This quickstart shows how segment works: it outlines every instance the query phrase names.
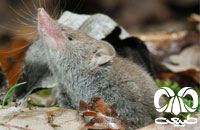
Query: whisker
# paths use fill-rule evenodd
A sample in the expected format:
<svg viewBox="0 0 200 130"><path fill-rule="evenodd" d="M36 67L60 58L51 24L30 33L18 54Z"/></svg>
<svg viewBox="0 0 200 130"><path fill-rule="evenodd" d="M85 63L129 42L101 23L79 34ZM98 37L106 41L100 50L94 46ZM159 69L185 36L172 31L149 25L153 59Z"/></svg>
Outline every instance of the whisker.
<svg viewBox="0 0 200 130"><path fill-rule="evenodd" d="M21 69L18 69L20 70L16 72L9 80L10 81L14 79L19 73L20 75Z"/></svg>
<svg viewBox="0 0 200 130"><path fill-rule="evenodd" d="M47 5L46 1L47 0L43 0L44 9L46 10L46 3Z"/></svg>
<svg viewBox="0 0 200 130"><path fill-rule="evenodd" d="M83 1L84 0L80 0L77 5L73 11L74 12L76 12L80 6Z"/></svg>
<svg viewBox="0 0 200 130"><path fill-rule="evenodd" d="M33 15L32 16L29 14L23 11L25 10L21 9L20 9L23 13L29 17L31 18L29 19L33 19L31 20L36 21L35 17L37 16Z"/></svg>
<svg viewBox="0 0 200 130"><path fill-rule="evenodd" d="M25 20L28 20L26 21L30 22L30 19L26 18L28 17L25 17L22 15L9 5L9 8L13 11L15 11L13 12L17 14L17 15Z"/></svg>
<svg viewBox="0 0 200 130"><path fill-rule="evenodd" d="M56 18L59 18L61 15L63 11L61 8L59 12L59 9L57 10L58 13L57 13ZM61 6L61 2L60 2L60 6ZM64 6L66 6L64 5ZM60 0L61 1L61 0Z"/></svg>
<svg viewBox="0 0 200 130"><path fill-rule="evenodd" d="M41 8L42 7L41 2L40 0L39 1L39 7Z"/></svg>
<svg viewBox="0 0 200 130"><path fill-rule="evenodd" d="M37 11L37 7L34 1L32 0L33 5L36 11Z"/></svg>
<svg viewBox="0 0 200 130"><path fill-rule="evenodd" d="M52 15L54 17L56 17L55 14L58 9L60 5L60 0L58 2L58 3L54 9Z"/></svg>
<svg viewBox="0 0 200 130"><path fill-rule="evenodd" d="M21 32L20 31L14 30L4 26L0 25L0 28L5 29L9 31L17 32Z"/></svg>
<svg viewBox="0 0 200 130"><path fill-rule="evenodd" d="M24 22L18 18L15 19L19 22L18 23L19 23L28 27L32 28L36 28L36 26L29 24ZM12 20L12 21L17 23L16 21Z"/></svg>
<svg viewBox="0 0 200 130"><path fill-rule="evenodd" d="M10 31L15 32L19 32L19 33L23 31L18 31L11 28L12 27L7 27L4 25L5 26L1 25L0 24L0 28ZM25 24L27 23L19 23L22 24L30 28L36 28L36 26ZM23 21L21 21L20 20L16 18L16 19L18 22L17 22L13 20L10 20L18 24L20 24L18 23ZM18 21L18 20L19 20L19 21Z"/></svg>
<svg viewBox="0 0 200 130"><path fill-rule="evenodd" d="M38 31L35 31L26 33L17 34L15 35L24 36L34 34L38 33L36 32Z"/></svg>
<svg viewBox="0 0 200 130"><path fill-rule="evenodd" d="M54 10L53 14L51 15L55 18L58 18L59 12L58 10L60 6L60 0L58 0L58 2L55 9Z"/></svg>
<svg viewBox="0 0 200 130"><path fill-rule="evenodd" d="M31 15L33 15L31 11L28 7L26 3L25 4L24 0L21 0L22 3Z"/></svg>
<svg viewBox="0 0 200 130"><path fill-rule="evenodd" d="M53 3L54 0L52 0L52 4L49 4L47 1L48 5L46 7L46 9L45 9L48 13L49 14L53 13L52 12L52 6L54 5L54 1ZM50 0L48 0L48 1L49 1Z"/></svg>
<svg viewBox="0 0 200 130"><path fill-rule="evenodd" d="M31 35L32 37L33 34L37 34L37 30L33 31L29 32L31 31L27 32L29 31L25 32L26 31L20 31L8 28L9 27L1 26L0 24L0 28L2 28L12 32L16 32L14 37L13 35L11 39L15 39L19 37L16 36L26 36ZM36 29L36 28L35 27L35 29ZM34 37L33 36L33 38L34 38Z"/></svg>
<svg viewBox="0 0 200 130"><path fill-rule="evenodd" d="M59 10L61 11L58 11L58 13L56 17L57 18L59 18L62 14L63 10Z"/></svg>
<svg viewBox="0 0 200 130"><path fill-rule="evenodd" d="M27 50L25 49L29 47L31 43L24 46L27 46L23 48L20 49L22 50L18 50L14 53L15 52L8 54L6 54L10 57L12 57L20 55L18 54L24 51L25 50ZM0 52L0 55L5 54L4 52ZM21 58L18 58L19 61ZM1 49L0 51L2 51ZM24 49L24 50L23 51L23 49ZM7 57L8 56L6 56L6 57Z"/></svg>
<svg viewBox="0 0 200 130"><path fill-rule="evenodd" d="M65 18L67 19L62 22L65 23L68 19L69 18L70 18L72 14L70 12L69 16L70 15L68 18ZM66 7L68 2L68 0L66 3Z"/></svg>
<svg viewBox="0 0 200 130"><path fill-rule="evenodd" d="M27 45L17 48L13 50L8 51L4 52L6 51L2 48L0 48L0 54L5 54L15 52L25 48L29 46L31 44L27 44Z"/></svg>
<svg viewBox="0 0 200 130"><path fill-rule="evenodd" d="M62 15L65 10L66 6L67 8L68 0L66 0L65 2L64 0L64 5L62 10L61 8L59 14L60 12L60 17Z"/></svg>

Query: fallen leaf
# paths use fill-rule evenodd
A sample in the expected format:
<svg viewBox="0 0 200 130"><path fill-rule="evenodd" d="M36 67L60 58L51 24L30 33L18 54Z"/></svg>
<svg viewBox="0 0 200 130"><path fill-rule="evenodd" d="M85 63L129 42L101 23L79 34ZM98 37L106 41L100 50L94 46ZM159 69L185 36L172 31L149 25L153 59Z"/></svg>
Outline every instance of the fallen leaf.
<svg viewBox="0 0 200 130"><path fill-rule="evenodd" d="M85 128L89 129L93 129L110 130L124 130L123 125L122 127L121 121L118 117L117 113L112 106L104 102L104 100L98 97L92 97L91 100L90 104L89 102L88 104L83 101L80 101L80 107L79 112L84 118L86 123Z"/></svg>
<svg viewBox="0 0 200 130"><path fill-rule="evenodd" d="M199 52L200 48L200 45L194 45L196 46L189 47L185 49L178 55L173 55L169 57L169 62L171 63L163 62L163 63L167 68L173 72L180 72L185 71L191 69L193 69L197 71L200 71L200 50Z"/></svg>
<svg viewBox="0 0 200 130"><path fill-rule="evenodd" d="M98 97L92 97L91 99L93 106L92 104L92 108L96 111L101 113L107 116L117 118L118 114L117 116L117 113L114 108L110 105L104 102L104 100Z"/></svg>
<svg viewBox="0 0 200 130"><path fill-rule="evenodd" d="M180 54L176 55L174 55L170 56L168 62L163 62L162 64L171 71L175 73L179 73L193 78L193 79L199 83L200 83L200 45L196 45L189 47L183 50Z"/></svg>
<svg viewBox="0 0 200 130"><path fill-rule="evenodd" d="M149 34L137 34L135 35L144 41L152 55L154 55L153 59L157 59L160 61L165 60L163 59L173 54L177 54L181 52L185 47L194 45L200 43L199 38L199 34L198 32L180 31L178 32L161 32Z"/></svg>
<svg viewBox="0 0 200 130"><path fill-rule="evenodd" d="M180 72L180 74L191 77L197 82L200 84L200 71L197 71L193 69L188 69L188 70Z"/></svg>
<svg viewBox="0 0 200 130"><path fill-rule="evenodd" d="M12 41L13 42L0 48L0 63L2 64L2 68L3 68L7 76L9 84L12 85L14 85L16 82L19 76L23 61L24 56L26 51L28 47L28 41L20 38L21 39L16 39Z"/></svg>
<svg viewBox="0 0 200 130"><path fill-rule="evenodd" d="M187 19L191 22L200 22L200 15L198 14L192 13L194 14L190 14L192 15Z"/></svg>

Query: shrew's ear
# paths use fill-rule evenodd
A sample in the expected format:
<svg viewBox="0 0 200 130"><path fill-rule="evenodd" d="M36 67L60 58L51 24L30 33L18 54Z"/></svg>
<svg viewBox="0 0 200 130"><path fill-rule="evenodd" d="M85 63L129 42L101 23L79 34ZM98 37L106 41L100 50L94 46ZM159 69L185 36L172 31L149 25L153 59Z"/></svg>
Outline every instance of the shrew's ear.
<svg viewBox="0 0 200 130"><path fill-rule="evenodd" d="M60 48L62 41L64 41L66 39L64 34L62 32L60 28L56 22L56 21L51 18L46 12L43 8L39 8L38 11L38 28L39 34L47 45L48 45L49 48L53 50L58 50Z"/></svg>
<svg viewBox="0 0 200 130"><path fill-rule="evenodd" d="M90 62L90 65L95 66L100 66L109 62L112 60L116 53L114 48L109 43L102 41L100 42L99 42L98 46L94 53Z"/></svg>

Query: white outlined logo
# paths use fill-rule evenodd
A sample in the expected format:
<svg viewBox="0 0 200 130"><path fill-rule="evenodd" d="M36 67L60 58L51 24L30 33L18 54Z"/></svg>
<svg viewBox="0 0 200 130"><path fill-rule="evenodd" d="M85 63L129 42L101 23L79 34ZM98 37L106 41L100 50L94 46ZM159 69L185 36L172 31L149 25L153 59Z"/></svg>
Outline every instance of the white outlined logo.
<svg viewBox="0 0 200 130"><path fill-rule="evenodd" d="M180 90L176 96L175 94L171 89L166 87L163 87L157 91L154 96L154 106L155 106L157 111L159 112L163 112L172 113L175 115L177 115L182 112L182 113L191 112L195 112L198 106L198 95L195 90L194 90L190 87L185 87ZM170 98L169 103L162 107L161 108L159 104L159 100L163 94ZM185 104L184 103L182 99L183 98L188 95L190 95L192 97L193 101L193 106L191 108ZM184 123L190 124L194 124L197 123L197 119L196 121L195 118L193 118L187 117L193 120L193 122L190 122L186 120L187 121L183 122L178 118L173 118L170 120L174 119L180 122L176 122L184 125ZM161 121L165 120L163 119L167 120L166 118L162 117L156 119L156 124L166 124L166 122L164 123L159 122L159 120L163 120ZM179 125L177 124L177 126L181 126ZM169 120L168 123L170 122ZM173 123L174 125L174 122Z"/></svg>

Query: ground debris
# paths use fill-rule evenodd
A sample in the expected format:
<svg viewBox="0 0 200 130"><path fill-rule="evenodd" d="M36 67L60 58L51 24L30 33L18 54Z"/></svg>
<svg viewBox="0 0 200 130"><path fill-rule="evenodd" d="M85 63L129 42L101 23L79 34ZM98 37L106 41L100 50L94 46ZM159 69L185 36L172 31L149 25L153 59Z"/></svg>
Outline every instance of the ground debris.
<svg viewBox="0 0 200 130"><path fill-rule="evenodd" d="M189 21L194 22L200 22L200 15L193 13L188 19Z"/></svg>
<svg viewBox="0 0 200 130"><path fill-rule="evenodd" d="M189 47L185 49L178 55L173 55L169 57L169 63L165 62L163 62L163 65L169 69L171 71L175 73L179 73L190 77L194 79L194 80L200 84L200 64L199 66L200 60L200 45L195 45L191 47Z"/></svg>
<svg viewBox="0 0 200 130"><path fill-rule="evenodd" d="M152 57L153 67L156 77L160 78L161 79L170 79L173 81L180 83L181 86L199 86L200 82L200 73L199 68L200 70L199 62L200 56L199 52L200 48L199 33L198 31L190 31L182 30L184 31L170 32L161 32L146 34L137 34L136 36L145 41L146 44L151 53Z"/></svg>
<svg viewBox="0 0 200 130"><path fill-rule="evenodd" d="M114 108L110 105L104 102L104 100L98 97L92 97L91 100L91 102L87 104L83 101L80 101L80 108L79 112L84 118L86 123L88 123L84 126L88 129L93 129L110 130L125 130L122 125L120 120L118 117L117 113Z"/></svg>

